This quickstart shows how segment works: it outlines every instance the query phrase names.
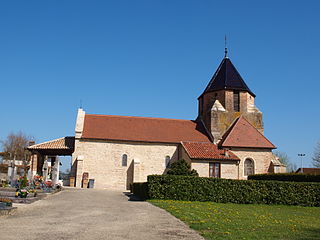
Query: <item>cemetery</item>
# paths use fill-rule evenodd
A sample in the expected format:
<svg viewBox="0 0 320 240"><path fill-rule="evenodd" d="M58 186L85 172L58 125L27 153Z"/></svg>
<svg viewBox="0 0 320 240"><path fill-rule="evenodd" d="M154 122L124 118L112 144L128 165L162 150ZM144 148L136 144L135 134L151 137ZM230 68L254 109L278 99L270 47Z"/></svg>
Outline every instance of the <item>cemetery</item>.
<svg viewBox="0 0 320 240"><path fill-rule="evenodd" d="M30 166L27 160L28 156L26 155L24 160L16 160L15 156L12 158L5 156L0 166L0 216L12 214L17 209L16 205L23 204L29 204L41 199L42 199L48 195L61 190L61 184L58 179L59 173L59 166L58 168L59 161L57 161L52 165L53 161L46 156L40 176L39 174L32 175Z"/></svg>

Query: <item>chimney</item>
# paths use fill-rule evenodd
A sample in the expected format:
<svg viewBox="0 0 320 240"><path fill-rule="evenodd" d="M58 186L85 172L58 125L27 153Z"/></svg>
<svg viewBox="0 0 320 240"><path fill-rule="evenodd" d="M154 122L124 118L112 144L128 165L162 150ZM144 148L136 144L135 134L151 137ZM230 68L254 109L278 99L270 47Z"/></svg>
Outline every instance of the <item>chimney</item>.
<svg viewBox="0 0 320 240"><path fill-rule="evenodd" d="M75 135L76 138L81 138L82 133L84 124L85 112L83 109L79 108L78 110L77 121L76 119Z"/></svg>
<svg viewBox="0 0 320 240"><path fill-rule="evenodd" d="M229 154L228 149L224 149L224 153L225 157L229 157Z"/></svg>

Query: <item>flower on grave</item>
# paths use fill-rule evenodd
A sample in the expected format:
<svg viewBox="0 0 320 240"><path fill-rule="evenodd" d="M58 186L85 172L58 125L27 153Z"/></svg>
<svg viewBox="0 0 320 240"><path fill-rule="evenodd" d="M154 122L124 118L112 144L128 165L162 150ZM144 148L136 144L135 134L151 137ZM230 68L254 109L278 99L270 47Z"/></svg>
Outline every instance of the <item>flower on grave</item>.
<svg viewBox="0 0 320 240"><path fill-rule="evenodd" d="M39 183L43 182L43 177L39 175L36 175L33 177L35 182L41 182Z"/></svg>
<svg viewBox="0 0 320 240"><path fill-rule="evenodd" d="M52 181L46 181L45 184L47 187L52 187Z"/></svg>

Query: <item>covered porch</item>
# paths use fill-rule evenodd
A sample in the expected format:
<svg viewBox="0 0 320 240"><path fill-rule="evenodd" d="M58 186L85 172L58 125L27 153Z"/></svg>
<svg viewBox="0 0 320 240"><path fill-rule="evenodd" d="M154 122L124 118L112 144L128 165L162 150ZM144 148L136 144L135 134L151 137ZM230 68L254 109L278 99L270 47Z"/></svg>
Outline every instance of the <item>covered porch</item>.
<svg viewBox="0 0 320 240"><path fill-rule="evenodd" d="M72 156L74 149L75 138L70 136L66 136L68 137L64 137L46 142L33 145L27 148L31 153L30 163L29 178L33 178L33 176L38 175L43 177L44 181L51 180L53 184L59 184L60 162L59 156Z"/></svg>

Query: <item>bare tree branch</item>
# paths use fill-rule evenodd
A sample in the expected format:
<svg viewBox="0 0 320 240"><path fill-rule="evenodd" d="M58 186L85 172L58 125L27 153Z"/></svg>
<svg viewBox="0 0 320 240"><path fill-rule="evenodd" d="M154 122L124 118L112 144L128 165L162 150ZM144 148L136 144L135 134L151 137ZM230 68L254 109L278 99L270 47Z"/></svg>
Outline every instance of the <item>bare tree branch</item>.
<svg viewBox="0 0 320 240"><path fill-rule="evenodd" d="M4 157L8 159L8 158L13 159L15 155L16 160L27 160L30 152L25 149L29 146L29 143L35 139L31 136L28 136L24 133L20 131L21 132L14 133L10 133L6 138L4 141L1 141L2 147L4 153Z"/></svg>
<svg viewBox="0 0 320 240"><path fill-rule="evenodd" d="M312 157L313 162L313 166L316 167L320 168L320 141L319 141L316 146L314 152L313 159Z"/></svg>

